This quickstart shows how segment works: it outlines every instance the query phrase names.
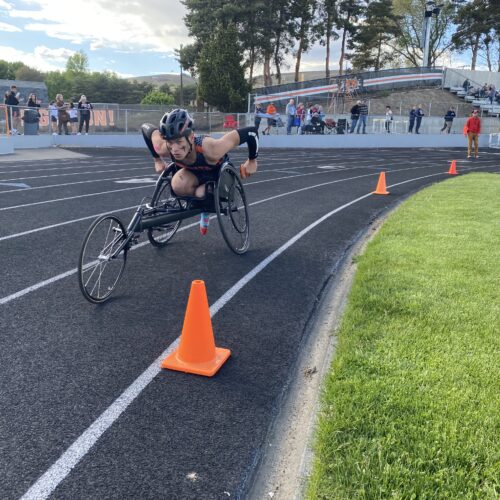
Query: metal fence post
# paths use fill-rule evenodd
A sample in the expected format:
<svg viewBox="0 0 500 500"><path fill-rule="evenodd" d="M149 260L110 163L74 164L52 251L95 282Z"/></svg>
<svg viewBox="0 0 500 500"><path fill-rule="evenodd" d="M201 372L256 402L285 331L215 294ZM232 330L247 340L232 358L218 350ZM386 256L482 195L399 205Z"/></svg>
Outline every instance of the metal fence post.
<svg viewBox="0 0 500 500"><path fill-rule="evenodd" d="M125 133L127 136L128 132L128 109L125 109Z"/></svg>
<svg viewBox="0 0 500 500"><path fill-rule="evenodd" d="M430 118L431 114L432 100L431 102L430 100L429 105L429 115L428 115Z"/></svg>

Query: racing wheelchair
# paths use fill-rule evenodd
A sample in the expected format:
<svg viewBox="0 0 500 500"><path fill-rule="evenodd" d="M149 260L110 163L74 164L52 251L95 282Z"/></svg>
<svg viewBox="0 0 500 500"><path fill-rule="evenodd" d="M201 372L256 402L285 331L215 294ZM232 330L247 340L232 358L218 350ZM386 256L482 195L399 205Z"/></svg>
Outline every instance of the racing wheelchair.
<svg viewBox="0 0 500 500"><path fill-rule="evenodd" d="M177 232L182 221L205 212L216 214L222 235L229 248L237 254L243 254L249 249L249 221L248 206L244 189L238 172L229 161L224 161L215 180L207 182L205 198L176 196L171 187L171 180L178 168L173 162L159 175L152 197L142 199L126 229L119 217L110 214L98 217L90 226L84 239L78 261L78 279L81 292L88 301L94 303L102 303L108 299L118 284L124 271L128 253L132 246L138 243L141 233L146 231L149 242L156 247L165 247Z"/></svg>

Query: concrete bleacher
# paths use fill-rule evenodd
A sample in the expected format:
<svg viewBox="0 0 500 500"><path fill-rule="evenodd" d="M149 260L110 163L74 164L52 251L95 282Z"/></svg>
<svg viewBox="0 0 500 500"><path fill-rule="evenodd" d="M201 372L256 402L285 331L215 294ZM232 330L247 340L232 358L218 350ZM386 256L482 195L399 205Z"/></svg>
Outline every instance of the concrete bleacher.
<svg viewBox="0 0 500 500"><path fill-rule="evenodd" d="M479 108L483 113L487 113L489 117L490 116L500 116L500 104L496 100L491 104L489 98L477 98L474 96L469 94L465 91L463 87L452 86L444 89L462 99L469 104L474 108Z"/></svg>

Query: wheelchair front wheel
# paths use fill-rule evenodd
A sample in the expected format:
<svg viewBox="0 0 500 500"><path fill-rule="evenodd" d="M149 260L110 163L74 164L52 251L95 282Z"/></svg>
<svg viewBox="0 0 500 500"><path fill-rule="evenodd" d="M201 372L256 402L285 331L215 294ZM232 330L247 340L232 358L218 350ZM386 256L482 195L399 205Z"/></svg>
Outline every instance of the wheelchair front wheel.
<svg viewBox="0 0 500 500"><path fill-rule="evenodd" d="M180 226L181 220L159 226L156 226L148 229L147 235L150 242L153 246L160 247L164 247L173 237ZM152 200L151 205L152 207L165 208L172 208L177 209L184 208L181 201L173 194L171 187L170 181L166 181L161 188L156 197Z"/></svg>
<svg viewBox="0 0 500 500"><path fill-rule="evenodd" d="M85 237L80 254L78 264L78 279L81 292L88 301L94 303L101 303L107 300L117 285L123 273L127 259L128 246L126 246L116 255L118 248L126 241L126 231L121 221L116 216L106 215L95 220L90 227Z"/></svg>
<svg viewBox="0 0 500 500"><path fill-rule="evenodd" d="M250 241L249 236L249 218L248 207L244 190L243 185L235 169L229 164L224 164L221 168L219 178L216 186L215 199L215 205L217 217L222 235L226 243L231 250L238 254L243 254L248 250Z"/></svg>

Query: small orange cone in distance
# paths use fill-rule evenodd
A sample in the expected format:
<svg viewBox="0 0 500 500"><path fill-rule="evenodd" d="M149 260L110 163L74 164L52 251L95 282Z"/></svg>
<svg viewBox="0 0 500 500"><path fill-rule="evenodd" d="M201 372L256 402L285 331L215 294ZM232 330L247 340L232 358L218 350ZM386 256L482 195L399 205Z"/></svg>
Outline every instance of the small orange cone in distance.
<svg viewBox="0 0 500 500"><path fill-rule="evenodd" d="M192 283L185 316L179 347L162 361L161 366L163 368L211 377L215 374L230 355L230 350L215 347L208 301L204 281L195 279Z"/></svg>
<svg viewBox="0 0 500 500"><path fill-rule="evenodd" d="M456 170L456 160L452 160L451 163L450 168L448 172L448 174L453 175L458 175L458 172Z"/></svg>
<svg viewBox="0 0 500 500"><path fill-rule="evenodd" d="M376 189L373 193L373 194L384 195L388 195L389 193L386 188L386 185L385 172L380 172L379 178Z"/></svg>

